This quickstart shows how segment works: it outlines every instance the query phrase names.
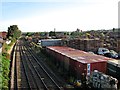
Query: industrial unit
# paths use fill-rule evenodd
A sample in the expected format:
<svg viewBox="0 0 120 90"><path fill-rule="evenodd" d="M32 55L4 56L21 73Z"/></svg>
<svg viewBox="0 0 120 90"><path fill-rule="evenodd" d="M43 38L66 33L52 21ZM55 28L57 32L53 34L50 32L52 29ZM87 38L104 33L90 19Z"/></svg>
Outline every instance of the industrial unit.
<svg viewBox="0 0 120 90"><path fill-rule="evenodd" d="M54 46L59 45L60 47L61 43L61 39L41 39L43 40L39 40L39 44L43 47L50 46Z"/></svg>
<svg viewBox="0 0 120 90"><path fill-rule="evenodd" d="M48 54L56 59L56 65L60 66L58 67L63 67L65 72L68 71L70 73L74 73L72 74L76 75L77 78L81 78L83 74L84 76L89 75L93 72L91 71L97 70L101 72L106 73L107 71L107 61L112 59L110 58L109 58L102 56L94 54L89 53L84 51L74 49L69 47L61 46L48 46L50 47L46 47L46 51Z"/></svg>

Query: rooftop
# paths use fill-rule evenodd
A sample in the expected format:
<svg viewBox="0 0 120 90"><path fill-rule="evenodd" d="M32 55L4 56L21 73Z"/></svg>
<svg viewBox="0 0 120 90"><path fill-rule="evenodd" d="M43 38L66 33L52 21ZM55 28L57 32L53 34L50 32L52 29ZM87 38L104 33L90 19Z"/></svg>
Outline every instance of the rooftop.
<svg viewBox="0 0 120 90"><path fill-rule="evenodd" d="M83 51L75 49L69 47L61 46L48 46L50 47L46 47L56 52L66 56L74 60L78 61L82 63L89 63L102 62L107 62L105 61L110 60L113 58L109 58L99 55L93 54Z"/></svg>

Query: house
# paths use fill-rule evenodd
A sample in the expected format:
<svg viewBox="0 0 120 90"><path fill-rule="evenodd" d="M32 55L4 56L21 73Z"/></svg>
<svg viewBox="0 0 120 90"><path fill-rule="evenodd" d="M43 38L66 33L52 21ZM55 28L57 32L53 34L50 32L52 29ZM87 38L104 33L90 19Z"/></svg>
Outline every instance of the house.
<svg viewBox="0 0 120 90"><path fill-rule="evenodd" d="M57 38L66 38L65 32L55 32L56 39Z"/></svg>
<svg viewBox="0 0 120 90"><path fill-rule="evenodd" d="M0 32L0 37L2 37L4 41L7 37L7 32L3 31L4 32Z"/></svg>

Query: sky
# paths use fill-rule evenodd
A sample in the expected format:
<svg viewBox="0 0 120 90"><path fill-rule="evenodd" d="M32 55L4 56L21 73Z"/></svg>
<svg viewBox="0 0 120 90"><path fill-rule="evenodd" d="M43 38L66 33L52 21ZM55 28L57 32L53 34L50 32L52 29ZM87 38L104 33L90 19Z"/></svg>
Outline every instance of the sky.
<svg viewBox="0 0 120 90"><path fill-rule="evenodd" d="M23 32L36 32L53 31L55 27L56 31L74 31L78 28L84 31L87 30L94 30L107 29L118 28L118 4L119 0L2 0L0 3L0 31L7 31L7 28L11 25L18 25L19 29Z"/></svg>

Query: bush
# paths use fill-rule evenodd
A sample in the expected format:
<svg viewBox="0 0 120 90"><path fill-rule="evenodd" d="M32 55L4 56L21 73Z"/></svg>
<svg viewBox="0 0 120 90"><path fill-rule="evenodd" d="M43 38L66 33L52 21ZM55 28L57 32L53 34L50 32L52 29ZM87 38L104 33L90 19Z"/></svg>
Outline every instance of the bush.
<svg viewBox="0 0 120 90"><path fill-rule="evenodd" d="M8 53L4 52L3 51L2 56L3 56L9 59L10 55Z"/></svg>
<svg viewBox="0 0 120 90"><path fill-rule="evenodd" d="M9 75L9 74L10 60L5 57L6 56L0 56L1 60L0 61L0 72L3 72L1 73L0 74L0 88L5 89L9 88L8 87Z"/></svg>
<svg viewBox="0 0 120 90"><path fill-rule="evenodd" d="M10 44L8 44L4 43L2 49L2 55L0 57L0 73L1 71L0 76L0 89L4 90L8 89L9 84L8 81L9 83L9 78L10 66L10 62L9 58L10 60L10 55L8 53L8 49L9 51L12 45L13 45L16 40L14 39L12 39Z"/></svg>

